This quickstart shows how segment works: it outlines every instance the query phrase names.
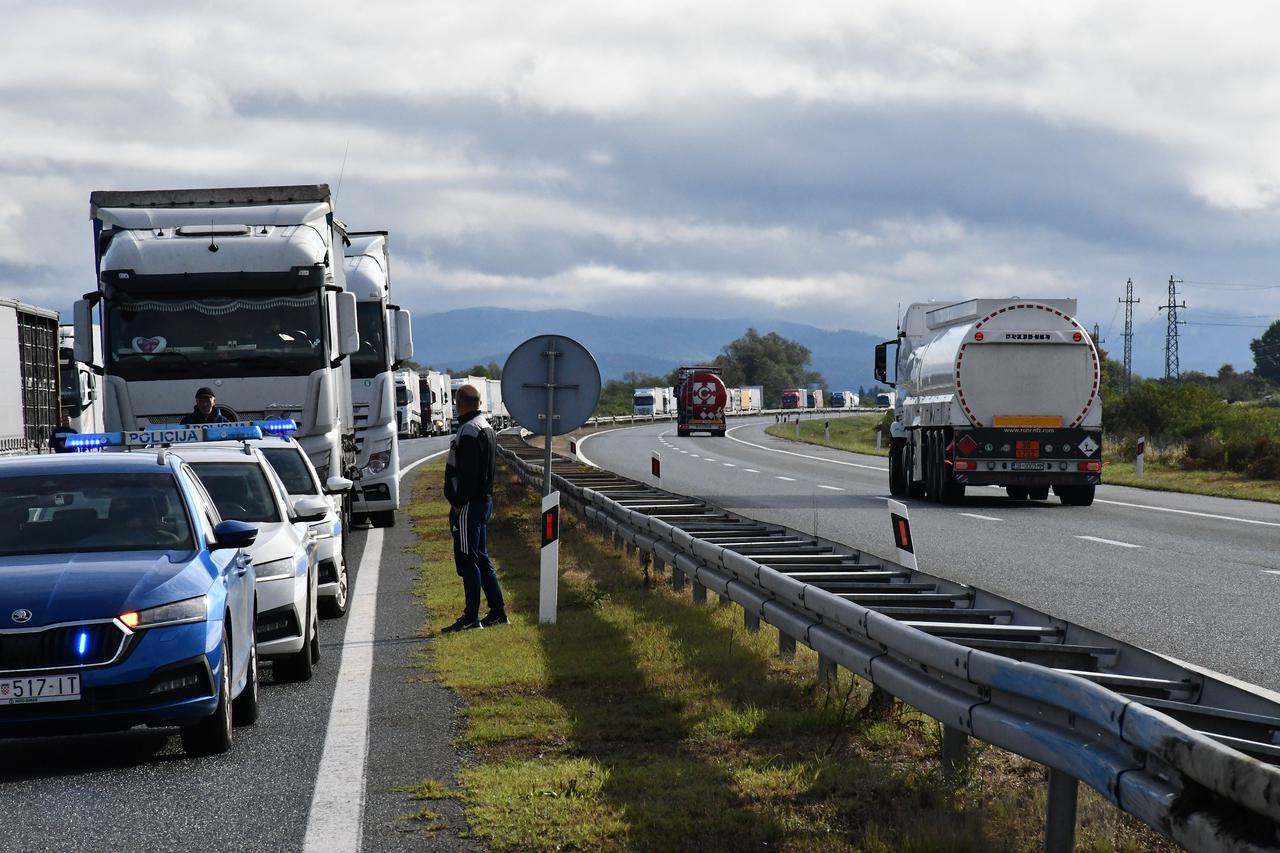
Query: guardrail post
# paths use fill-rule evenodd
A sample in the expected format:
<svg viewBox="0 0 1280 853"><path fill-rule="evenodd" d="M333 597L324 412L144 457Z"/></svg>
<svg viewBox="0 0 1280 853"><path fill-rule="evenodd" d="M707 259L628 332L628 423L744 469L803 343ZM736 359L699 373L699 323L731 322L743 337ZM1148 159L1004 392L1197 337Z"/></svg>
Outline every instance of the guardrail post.
<svg viewBox="0 0 1280 853"><path fill-rule="evenodd" d="M758 633L760 629L760 619L759 615L750 611L744 609L744 626L749 633Z"/></svg>
<svg viewBox="0 0 1280 853"><path fill-rule="evenodd" d="M635 544L631 541L627 541L625 544L625 549L628 557L633 556L635 551Z"/></svg>
<svg viewBox="0 0 1280 853"><path fill-rule="evenodd" d="M1074 849L1077 807L1078 779L1064 772L1051 767L1048 770L1048 793L1044 850L1048 853L1071 853Z"/></svg>
<svg viewBox="0 0 1280 853"><path fill-rule="evenodd" d="M731 604L732 600L726 591L719 593L719 602L722 606Z"/></svg>
<svg viewBox="0 0 1280 853"><path fill-rule="evenodd" d="M946 776L952 776L968 759L968 736L966 732L943 723L941 746L941 762Z"/></svg>
<svg viewBox="0 0 1280 853"><path fill-rule="evenodd" d="M778 645L779 649L779 656L786 659L790 659L794 658L796 651L796 639L779 630L779 641Z"/></svg>
<svg viewBox="0 0 1280 853"><path fill-rule="evenodd" d="M672 567L672 586L675 591L683 591L686 581L686 576L683 570L680 569L677 563L673 562Z"/></svg>
<svg viewBox="0 0 1280 853"><path fill-rule="evenodd" d="M837 669L837 665L835 661L826 655L819 653L817 667L817 676L819 682L830 682L835 680Z"/></svg>
<svg viewBox="0 0 1280 853"><path fill-rule="evenodd" d="M698 604L705 604L707 600L707 588L702 584L695 580L693 583L693 591L692 593L693 601Z"/></svg>
<svg viewBox="0 0 1280 853"><path fill-rule="evenodd" d="M655 572L662 575L665 571L665 561L655 553L653 560L653 567Z"/></svg>

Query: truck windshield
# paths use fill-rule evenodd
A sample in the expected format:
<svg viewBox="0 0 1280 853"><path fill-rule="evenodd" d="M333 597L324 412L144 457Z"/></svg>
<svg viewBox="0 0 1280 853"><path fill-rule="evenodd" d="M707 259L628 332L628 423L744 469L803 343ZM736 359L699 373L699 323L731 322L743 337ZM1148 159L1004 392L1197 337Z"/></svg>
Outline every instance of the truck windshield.
<svg viewBox="0 0 1280 853"><path fill-rule="evenodd" d="M191 550L193 546L189 520L174 479L171 474L81 473L0 478L0 556L139 550Z"/></svg>
<svg viewBox="0 0 1280 853"><path fill-rule="evenodd" d="M404 406L410 404L410 397L408 389L403 386L397 386L396 391L396 402L397 406Z"/></svg>
<svg viewBox="0 0 1280 853"><path fill-rule="evenodd" d="M63 349L61 358L59 375L60 391L60 403L63 408L71 410L73 418L80 412L81 390L77 366L68 350Z"/></svg>
<svg viewBox="0 0 1280 853"><path fill-rule="evenodd" d="M351 358L351 370L353 378L373 378L389 370L389 362L387 356L386 313L384 304L379 301L362 301L357 304L357 316L360 335L360 349Z"/></svg>
<svg viewBox="0 0 1280 853"><path fill-rule="evenodd" d="M324 327L319 292L191 298L163 295L135 299L122 295L106 302L109 360L109 372L128 381L181 378L306 375L325 366Z"/></svg>

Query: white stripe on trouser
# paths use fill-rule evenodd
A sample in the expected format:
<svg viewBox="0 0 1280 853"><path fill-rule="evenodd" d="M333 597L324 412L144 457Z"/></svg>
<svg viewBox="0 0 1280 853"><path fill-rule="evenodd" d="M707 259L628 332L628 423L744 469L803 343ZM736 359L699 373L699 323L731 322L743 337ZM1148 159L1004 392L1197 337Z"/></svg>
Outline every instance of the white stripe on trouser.
<svg viewBox="0 0 1280 853"><path fill-rule="evenodd" d="M459 529L460 553L467 556L469 552L468 545L468 527L467 522L469 506L469 501L459 510Z"/></svg>

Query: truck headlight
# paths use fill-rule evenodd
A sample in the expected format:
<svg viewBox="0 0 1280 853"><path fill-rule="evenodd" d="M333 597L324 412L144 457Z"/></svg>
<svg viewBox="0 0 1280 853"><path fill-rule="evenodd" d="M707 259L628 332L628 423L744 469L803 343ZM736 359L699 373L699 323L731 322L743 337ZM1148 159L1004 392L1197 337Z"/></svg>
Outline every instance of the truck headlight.
<svg viewBox="0 0 1280 853"><path fill-rule="evenodd" d="M390 462L391 455L390 451L383 451L377 453L371 454L366 468L373 474L379 474L387 468Z"/></svg>
<svg viewBox="0 0 1280 853"><path fill-rule="evenodd" d="M126 612L119 617L120 621L131 629L203 621L207 620L207 597L202 595L187 599L138 611Z"/></svg>
<svg viewBox="0 0 1280 853"><path fill-rule="evenodd" d="M286 558L254 565L257 580L265 580L289 576L293 574L295 564L292 558Z"/></svg>

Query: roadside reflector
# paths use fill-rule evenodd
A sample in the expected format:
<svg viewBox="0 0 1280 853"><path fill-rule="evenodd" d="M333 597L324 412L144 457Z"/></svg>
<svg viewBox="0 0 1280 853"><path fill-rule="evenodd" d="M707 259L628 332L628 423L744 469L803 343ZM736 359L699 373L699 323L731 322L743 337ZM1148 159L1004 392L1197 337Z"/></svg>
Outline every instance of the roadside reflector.
<svg viewBox="0 0 1280 853"><path fill-rule="evenodd" d="M887 504L889 509L893 534L899 562L906 567L915 570L917 566L907 507L901 501L889 500Z"/></svg>
<svg viewBox="0 0 1280 853"><path fill-rule="evenodd" d="M555 505L542 513L542 546L544 547L558 540L558 526L559 506Z"/></svg>
<svg viewBox="0 0 1280 853"><path fill-rule="evenodd" d="M656 479L661 479L661 463L660 456L657 452L653 452L651 456L651 475Z"/></svg>

